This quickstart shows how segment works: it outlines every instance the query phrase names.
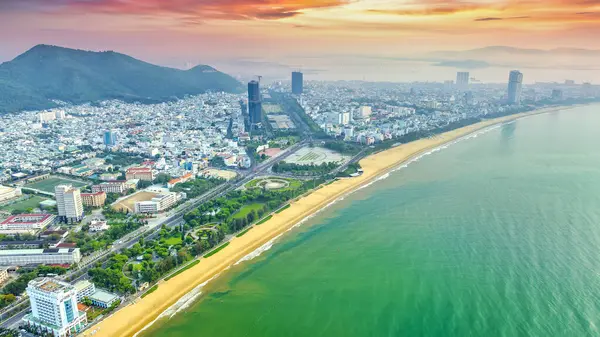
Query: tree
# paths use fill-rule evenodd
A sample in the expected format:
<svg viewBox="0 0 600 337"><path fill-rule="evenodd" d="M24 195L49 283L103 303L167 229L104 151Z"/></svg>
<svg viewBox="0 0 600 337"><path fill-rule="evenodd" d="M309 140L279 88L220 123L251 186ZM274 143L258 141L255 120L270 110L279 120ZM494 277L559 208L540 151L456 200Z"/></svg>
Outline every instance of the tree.
<svg viewBox="0 0 600 337"><path fill-rule="evenodd" d="M87 306L92 306L92 300L88 297L87 296L83 298L82 303L83 304Z"/></svg>

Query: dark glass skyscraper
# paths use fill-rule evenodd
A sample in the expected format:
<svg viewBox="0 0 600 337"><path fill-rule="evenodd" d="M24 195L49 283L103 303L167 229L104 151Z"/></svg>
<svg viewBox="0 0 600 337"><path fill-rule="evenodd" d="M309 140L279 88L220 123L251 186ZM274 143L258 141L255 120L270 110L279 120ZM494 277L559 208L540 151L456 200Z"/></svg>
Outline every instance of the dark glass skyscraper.
<svg viewBox="0 0 600 337"><path fill-rule="evenodd" d="M303 73L301 72L292 72L292 93L298 95L302 94L303 92Z"/></svg>
<svg viewBox="0 0 600 337"><path fill-rule="evenodd" d="M509 76L508 91L508 104L520 104L521 98L521 94L523 78L523 74L520 71L515 70L511 71Z"/></svg>
<svg viewBox="0 0 600 337"><path fill-rule="evenodd" d="M262 121L262 100L260 92L260 86L258 81L253 80L248 83L248 108L249 120L251 125L256 125Z"/></svg>
<svg viewBox="0 0 600 337"><path fill-rule="evenodd" d="M104 133L103 141L105 146L112 146L116 145L116 134L114 130L106 130Z"/></svg>

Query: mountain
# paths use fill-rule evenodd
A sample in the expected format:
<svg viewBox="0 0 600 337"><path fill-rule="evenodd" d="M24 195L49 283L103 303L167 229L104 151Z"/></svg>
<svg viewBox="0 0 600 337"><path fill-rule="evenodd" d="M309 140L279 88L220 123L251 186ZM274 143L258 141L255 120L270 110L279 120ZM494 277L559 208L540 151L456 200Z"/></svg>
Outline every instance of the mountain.
<svg viewBox="0 0 600 337"><path fill-rule="evenodd" d="M436 65L461 69L479 69L491 67L522 69L552 69L575 70L596 70L598 67L598 58L600 58L600 50L568 48L558 48L546 50L542 49L530 49L502 46L490 46L482 48L459 51L437 51L429 53L421 57L421 59L436 63Z"/></svg>
<svg viewBox="0 0 600 337"><path fill-rule="evenodd" d="M13 112L29 109L40 109L52 107L54 103L50 100L60 100L75 104L108 99L121 99L127 101L160 102L190 94L199 94L208 91L240 92L243 88L240 82L228 75L220 72L210 66L200 65L186 71L154 65L123 54L110 51L102 52L85 51L46 45L38 45L8 62L0 64L0 112Z"/></svg>

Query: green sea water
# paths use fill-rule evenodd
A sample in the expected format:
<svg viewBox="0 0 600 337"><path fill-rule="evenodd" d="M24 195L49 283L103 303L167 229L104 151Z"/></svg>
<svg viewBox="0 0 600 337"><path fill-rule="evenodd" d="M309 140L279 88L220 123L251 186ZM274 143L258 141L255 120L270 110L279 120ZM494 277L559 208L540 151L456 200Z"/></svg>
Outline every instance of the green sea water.
<svg viewBox="0 0 600 337"><path fill-rule="evenodd" d="M600 336L600 106L588 106L524 119L504 125L431 154L350 195L277 240L271 249L254 259L234 266L204 288L197 302L167 320L160 321L141 335L148 337L218 336L223 337L257 336L268 337L297 336L461 336Z"/></svg>

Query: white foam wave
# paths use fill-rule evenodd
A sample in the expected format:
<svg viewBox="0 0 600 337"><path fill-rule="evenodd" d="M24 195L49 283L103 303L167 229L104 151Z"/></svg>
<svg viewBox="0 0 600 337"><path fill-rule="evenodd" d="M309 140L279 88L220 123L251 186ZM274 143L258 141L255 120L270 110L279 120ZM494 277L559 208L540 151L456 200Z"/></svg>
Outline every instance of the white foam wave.
<svg viewBox="0 0 600 337"><path fill-rule="evenodd" d="M259 256L263 253L271 249L274 243L281 235L281 234L277 236L270 240L266 243L252 252L248 254L235 263L234 265L237 265L243 262L251 260Z"/></svg>
<svg viewBox="0 0 600 337"><path fill-rule="evenodd" d="M206 281L200 284L193 289L182 297L176 302L164 311L155 319L151 322L147 324L144 328L135 333L133 337L137 337L141 333L146 330L150 327L156 322L160 320L165 318L169 319L179 312L186 309L195 302L202 293L202 288L209 282L218 277L220 273L215 275Z"/></svg>

